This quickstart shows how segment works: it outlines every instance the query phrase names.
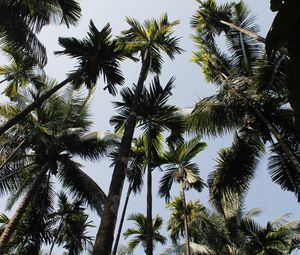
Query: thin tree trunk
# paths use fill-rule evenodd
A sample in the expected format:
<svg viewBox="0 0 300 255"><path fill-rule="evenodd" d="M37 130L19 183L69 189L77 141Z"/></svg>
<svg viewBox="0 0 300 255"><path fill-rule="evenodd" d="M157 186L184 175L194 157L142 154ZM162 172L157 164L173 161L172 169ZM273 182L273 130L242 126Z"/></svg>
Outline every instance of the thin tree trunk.
<svg viewBox="0 0 300 255"><path fill-rule="evenodd" d="M127 195L125 200L124 207L122 213L122 214L119 225L118 232L116 237L114 246L113 250L112 255L116 255L119 242L119 241L121 234L124 221L127 208L129 199L132 191L132 183L131 181L128 188Z"/></svg>
<svg viewBox="0 0 300 255"><path fill-rule="evenodd" d="M59 227L56 235L50 248L49 254L47 255L51 255L55 244L57 240L59 233L63 225L63 219L61 219Z"/></svg>
<svg viewBox="0 0 300 255"><path fill-rule="evenodd" d="M73 79L69 78L68 78L57 85L51 89L43 95L42 96L38 98L32 103L19 113L9 120L2 126L0 128L0 136L10 128L16 124L21 121L33 110L38 107L46 100L56 92L67 84Z"/></svg>
<svg viewBox="0 0 300 255"><path fill-rule="evenodd" d="M186 250L186 255L190 255L191 254L190 247L190 243L189 230L187 214L186 209L186 202L184 188L184 182L182 182L181 185L181 196L183 204L183 208L184 222L185 242Z"/></svg>
<svg viewBox="0 0 300 255"><path fill-rule="evenodd" d="M151 125L151 121L149 119L149 127L148 148L148 155L147 184L147 214L146 235L146 255L153 255L153 233L152 214L152 169L151 162L152 142L151 129L152 129Z"/></svg>
<svg viewBox="0 0 300 255"><path fill-rule="evenodd" d="M7 225L4 230L0 238L0 255L4 254L4 250L10 239L12 235L16 229L19 222L24 213L25 213L28 206L35 196L39 189L43 179L45 176L47 172L49 167L47 163L42 167L41 171L36 178L32 185L30 189L25 196L17 209Z"/></svg>
<svg viewBox="0 0 300 255"><path fill-rule="evenodd" d="M101 223L97 235L92 255L110 255L112 247L113 241L113 234L115 229L118 211L123 187L125 178L125 170L127 166L130 149L136 122L136 111L138 106L138 102L140 98L145 80L147 76L149 70L150 64L150 53L147 49L142 60L142 66L137 84L133 98L129 116L126 122L125 127L124 133L122 138L116 163L112 177L108 195L104 208L102 215Z"/></svg>
<svg viewBox="0 0 300 255"><path fill-rule="evenodd" d="M17 147L9 156L1 165L0 168L1 171L2 169L11 159L20 148L24 143L26 140L26 138L22 140Z"/></svg>

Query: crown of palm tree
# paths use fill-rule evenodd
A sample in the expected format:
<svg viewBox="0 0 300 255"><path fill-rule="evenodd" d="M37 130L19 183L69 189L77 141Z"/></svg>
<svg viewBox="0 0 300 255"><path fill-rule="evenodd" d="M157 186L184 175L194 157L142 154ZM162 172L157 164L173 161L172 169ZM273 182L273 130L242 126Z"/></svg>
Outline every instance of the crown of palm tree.
<svg viewBox="0 0 300 255"><path fill-rule="evenodd" d="M68 90L62 95L58 95L51 98L45 104L30 115L25 122L12 129L7 136L13 141L15 137L26 137L26 141L22 146L18 153L14 155L13 160L5 165L3 173L1 170L1 181L0 183L1 193L8 191L17 187L29 185L34 175L39 173L41 165L48 161L51 165L49 174L56 175L62 181L64 186L75 195L82 198L100 213L106 196L102 190L98 186L86 173L81 170L81 165L72 159L74 155L95 160L99 159L106 154L106 149L112 145L111 141L95 139L80 139L90 126L91 122L88 118L88 99L83 99L74 95L74 91ZM17 105L12 108L8 105L1 108L1 113L5 116L12 115L20 110ZM10 146L16 147L18 145L13 142L6 141L3 147ZM26 189L22 188L16 195L18 198ZM36 97L35 91L31 91L33 99ZM42 93L39 89L36 93ZM28 171L32 172L28 176Z"/></svg>
<svg viewBox="0 0 300 255"><path fill-rule="evenodd" d="M178 46L179 38L174 36L172 30L174 26L179 24L178 20L171 22L169 22L167 14L163 14L159 20L153 19L148 19L142 24L138 21L132 18L127 17L126 20L129 25L130 25L130 29L124 30L119 38L121 44L128 50L133 53L141 53L142 59L144 59L146 51L150 50L151 60L150 70L155 73L160 74L163 61L160 51L164 52L173 60L176 54L180 54L183 50Z"/></svg>
<svg viewBox="0 0 300 255"><path fill-rule="evenodd" d="M146 248L146 230L147 220L145 216L141 213L134 213L136 214L131 214L128 218L128 220L132 221L135 225L135 226L136 227L127 229L123 234L125 238L125 239L132 236L134 237L128 242L128 247L132 253L134 249L135 249L140 243L145 250ZM161 228L163 221L163 219L158 215L156 215L152 221L153 231L153 242L154 244L160 242L158 243L165 244L166 242L166 238L159 233L159 229Z"/></svg>
<svg viewBox="0 0 300 255"><path fill-rule="evenodd" d="M124 49L118 47L117 41L112 39L110 24L105 25L102 30L98 31L93 22L90 21L88 36L81 40L74 38L59 38L59 44L65 49L60 51L56 51L55 54L66 55L76 59L79 64L77 69L70 74L74 84L78 86L85 83L88 88L94 86L99 76L102 75L107 84L106 88L114 95L116 91L115 85L122 85L124 81L120 67L120 61L124 59L126 55Z"/></svg>
<svg viewBox="0 0 300 255"><path fill-rule="evenodd" d="M39 1L0 1L0 17L1 45L8 43L12 43L16 48L23 49L33 55L34 59L35 59L44 66L47 60L46 55L46 49L37 38L36 33L40 32L43 27L51 23L55 23L64 24L68 26L76 24L81 15L81 9L78 2L75 0L66 1L66 0L43 0Z"/></svg>
<svg viewBox="0 0 300 255"><path fill-rule="evenodd" d="M197 164L190 162L194 157L206 147L206 143L200 142L199 137L196 137L187 142L181 142L174 146L171 146L169 151L164 153L164 157L166 164L166 169L163 177L160 182L159 193L161 197L165 197L168 201L170 198L170 191L172 186L174 182L184 183L185 189L192 188L200 192L206 184L203 181L199 176L199 169Z"/></svg>

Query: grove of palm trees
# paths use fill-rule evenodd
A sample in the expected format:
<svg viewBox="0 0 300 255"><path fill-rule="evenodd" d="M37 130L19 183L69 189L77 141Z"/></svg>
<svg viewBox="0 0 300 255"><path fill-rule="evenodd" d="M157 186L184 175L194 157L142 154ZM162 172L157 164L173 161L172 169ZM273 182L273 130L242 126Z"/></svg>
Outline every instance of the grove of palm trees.
<svg viewBox="0 0 300 255"><path fill-rule="evenodd" d="M199 0L176 2L168 0L162 2L124 1L33 0L27 1L0 1L0 84L2 94L0 108L0 255L56 255L60 254L123 255L277 255L300 254L300 113L300 52L298 47L300 14L300 4L295 0L250 1L246 0Z"/></svg>

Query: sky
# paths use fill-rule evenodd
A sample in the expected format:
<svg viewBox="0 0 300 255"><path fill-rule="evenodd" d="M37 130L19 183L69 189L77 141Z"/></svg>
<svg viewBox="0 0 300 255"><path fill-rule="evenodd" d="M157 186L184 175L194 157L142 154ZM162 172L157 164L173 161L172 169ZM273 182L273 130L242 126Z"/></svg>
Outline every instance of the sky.
<svg viewBox="0 0 300 255"><path fill-rule="evenodd" d="M68 29L56 26L51 26L44 29L38 38L46 45L49 59L46 68L47 75L59 81L64 79L69 71L73 70L75 63L66 57L53 55L53 51L61 49L57 42L58 36L82 38L86 36L89 20L93 20L96 26L100 29L109 21L115 36L128 27L125 21L126 16L133 17L141 21L150 18L157 18L164 13L168 13L170 20L180 19L181 23L175 30L175 34L181 38L180 45L185 51L173 61L166 60L162 72L161 79L164 85L173 75L176 79L174 93L169 102L183 108L192 106L200 99L213 93L214 89L213 85L204 81L199 66L190 61L194 45L191 39L192 31L189 22L197 7L197 2L193 0L168 0L158 1L132 0L128 1L122 0L99 1L91 0L80 0L83 11L82 18L76 27ZM292 193L282 191L279 186L271 182L266 170L267 165L265 157L260 163L255 180L252 183L246 202L247 210L256 207L263 209L263 213L257 220L263 225L269 220L288 212L292 213L290 220L300 218L298 202ZM91 107L94 124L91 130L114 130L109 124L109 119L114 113L111 101L117 101L119 97L113 97L103 90L104 84L100 77L97 85L97 89L93 98ZM208 143L208 147L195 159L200 168L202 178L206 180L209 172L213 170L218 150L231 145L231 137L227 136L211 140L204 136L202 140ZM109 187L112 170L109 166L109 162L83 162L86 172L107 192ZM261 35L265 36L270 26L274 16L269 9L269 0L247 0L246 2L257 16L257 21L261 28ZM164 200L157 197L157 187L162 174L158 171L153 174L154 191L153 215L160 214L166 223L170 213L165 207ZM140 65L131 61L126 61L121 65L126 81L125 86L130 86L137 81ZM146 201L145 191L130 200L127 215L134 212L146 212ZM188 192L187 199L199 199L204 205L208 205L207 201L208 193L207 189L200 193ZM98 228L99 220L98 216L92 213L91 218L97 226L91 233L95 234ZM162 246L158 246L153 254L159 254L162 250ZM172 189L172 195L179 195L178 190ZM130 223L126 222L123 229L130 227ZM167 235L165 225L161 233ZM4 202L1 202L0 208L3 212ZM138 249L135 254L142 254L142 250ZM61 250L56 250L56 255L61 254ZM120 244L126 244L126 240L121 240ZM123 195L127 189L127 184L125 184ZM122 209L123 199L119 208ZM217 1L221 3L226 1Z"/></svg>

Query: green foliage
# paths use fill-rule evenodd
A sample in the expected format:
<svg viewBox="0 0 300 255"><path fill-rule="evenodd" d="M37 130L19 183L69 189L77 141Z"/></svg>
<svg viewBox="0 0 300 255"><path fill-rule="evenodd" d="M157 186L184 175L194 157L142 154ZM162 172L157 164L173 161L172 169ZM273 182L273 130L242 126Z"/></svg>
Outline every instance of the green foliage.
<svg viewBox="0 0 300 255"><path fill-rule="evenodd" d="M110 24L105 25L102 30L98 30L92 21L90 21L89 30L87 37L81 40L72 37L70 38L59 38L59 44L65 49L60 51L56 51L55 54L66 55L77 60L79 64L77 69L70 74L70 76L73 80L73 82L77 87L84 83L86 84L87 88L93 87L96 83L99 76L103 75L104 80L107 84L106 88L108 89L111 94L116 95L116 85L121 85L125 82L120 69L120 61L124 59L126 52L117 45L117 41L112 39Z"/></svg>
<svg viewBox="0 0 300 255"><path fill-rule="evenodd" d="M127 30L122 31L122 35L118 38L122 46L127 50L133 54L140 53L143 60L144 59L146 51L149 50L151 54L151 62L150 71L160 75L163 59L161 55L161 51L166 53L170 59L174 59L175 55L179 54L183 51L178 45L179 41L178 37L173 36L173 31L174 26L178 25L180 21L176 20L172 22L169 22L167 14L163 14L159 20L152 19L148 19L142 24L138 21L132 18L128 17L125 19L130 26L131 27Z"/></svg>
<svg viewBox="0 0 300 255"><path fill-rule="evenodd" d="M125 238L127 238L133 236L133 237L128 243L128 247L131 252L135 250L138 245L142 245L143 248L146 249L146 230L147 220L145 216L143 214L139 213L134 213L136 214L131 214L128 218L128 220L132 221L136 227L127 229L123 234ZM156 243L166 244L166 238L159 233L159 231L162 225L163 221L163 220L160 216L156 215L152 221L153 235L153 246Z"/></svg>
<svg viewBox="0 0 300 255"><path fill-rule="evenodd" d="M174 146L170 146L169 151L165 152L164 156L166 164L166 169L164 174L160 182L159 193L161 197L165 197L167 202L170 198L170 192L173 182L183 183L185 191L192 188L200 192L204 188L205 184L199 176L199 169L197 164L190 162L194 157L206 147L206 143L200 141L199 137L196 137L187 142L181 142Z"/></svg>

